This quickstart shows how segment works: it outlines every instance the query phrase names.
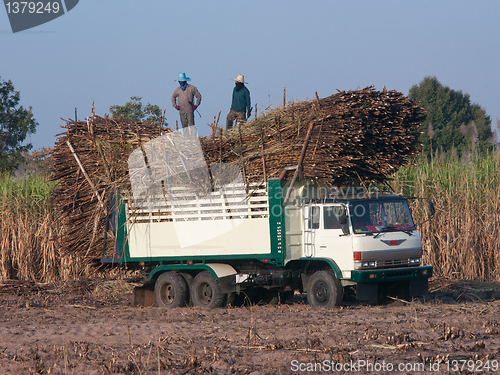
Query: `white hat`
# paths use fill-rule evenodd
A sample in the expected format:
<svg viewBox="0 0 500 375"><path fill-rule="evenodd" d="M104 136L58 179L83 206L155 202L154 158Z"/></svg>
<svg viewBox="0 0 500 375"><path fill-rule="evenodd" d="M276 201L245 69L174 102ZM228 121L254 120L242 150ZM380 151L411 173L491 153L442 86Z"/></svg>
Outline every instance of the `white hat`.
<svg viewBox="0 0 500 375"><path fill-rule="evenodd" d="M239 74L236 79L232 79L235 81L241 83L247 84L247 82L244 82L244 75L240 74Z"/></svg>

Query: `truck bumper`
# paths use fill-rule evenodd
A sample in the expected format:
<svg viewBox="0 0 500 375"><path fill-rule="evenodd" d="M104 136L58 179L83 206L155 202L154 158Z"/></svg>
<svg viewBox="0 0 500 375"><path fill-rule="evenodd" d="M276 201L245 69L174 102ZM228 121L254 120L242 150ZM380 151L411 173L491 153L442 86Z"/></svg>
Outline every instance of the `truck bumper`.
<svg viewBox="0 0 500 375"><path fill-rule="evenodd" d="M421 279L427 279L432 276L433 266L420 266L422 267L402 268L392 269L374 270L352 271L350 281L358 283L380 283L384 282L407 281Z"/></svg>
<svg viewBox="0 0 500 375"><path fill-rule="evenodd" d="M420 267L404 268L395 269L356 271L351 271L351 281L356 282L356 300L377 300L380 295L387 295L392 294L404 299L424 295L428 293L428 280L432 275L433 266L424 266Z"/></svg>

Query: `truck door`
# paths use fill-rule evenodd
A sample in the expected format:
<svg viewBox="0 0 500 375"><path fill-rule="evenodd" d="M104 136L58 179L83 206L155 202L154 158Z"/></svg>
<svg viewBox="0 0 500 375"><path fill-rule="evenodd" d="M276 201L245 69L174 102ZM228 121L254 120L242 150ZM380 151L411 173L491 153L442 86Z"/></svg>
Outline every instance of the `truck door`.
<svg viewBox="0 0 500 375"><path fill-rule="evenodd" d="M345 210L345 206L338 204L327 204L317 206L319 210L319 227L315 230L314 253L314 257L332 258L342 270L353 270L352 236L349 230L349 223L341 224L339 219L343 210Z"/></svg>

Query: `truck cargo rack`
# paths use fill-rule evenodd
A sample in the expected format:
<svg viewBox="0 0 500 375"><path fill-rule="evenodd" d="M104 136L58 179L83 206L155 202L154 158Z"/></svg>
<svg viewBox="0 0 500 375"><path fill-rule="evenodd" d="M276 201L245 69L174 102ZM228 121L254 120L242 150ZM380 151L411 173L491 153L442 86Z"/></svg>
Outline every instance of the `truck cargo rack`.
<svg viewBox="0 0 500 375"><path fill-rule="evenodd" d="M123 197L124 202L127 206L127 218L132 223L141 223L185 221L222 220L256 218L265 218L269 217L266 186L261 184L249 184L248 188L250 192L246 192L247 186L243 184L233 184L225 187L225 189L210 193L202 197L197 196L191 189L176 187L169 190L167 194L160 196L152 195L139 203L129 198ZM171 198L169 201L167 196Z"/></svg>

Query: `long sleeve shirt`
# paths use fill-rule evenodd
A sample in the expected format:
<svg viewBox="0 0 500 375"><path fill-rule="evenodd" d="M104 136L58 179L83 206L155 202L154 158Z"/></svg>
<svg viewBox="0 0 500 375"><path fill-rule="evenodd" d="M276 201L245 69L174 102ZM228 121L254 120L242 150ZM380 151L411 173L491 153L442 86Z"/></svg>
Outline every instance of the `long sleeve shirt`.
<svg viewBox="0 0 500 375"><path fill-rule="evenodd" d="M173 93L171 99L172 105L174 108L177 104L180 107L179 112L182 113L189 113L193 112L193 107L195 104L199 106L201 102L201 95L195 86L188 84L187 85L186 89L183 91L180 86L175 89ZM197 98L195 103L194 98Z"/></svg>
<svg viewBox="0 0 500 375"><path fill-rule="evenodd" d="M244 86L238 91L235 86L234 90L233 88L232 102L231 109L237 112L246 112L250 110L251 108L250 91Z"/></svg>

